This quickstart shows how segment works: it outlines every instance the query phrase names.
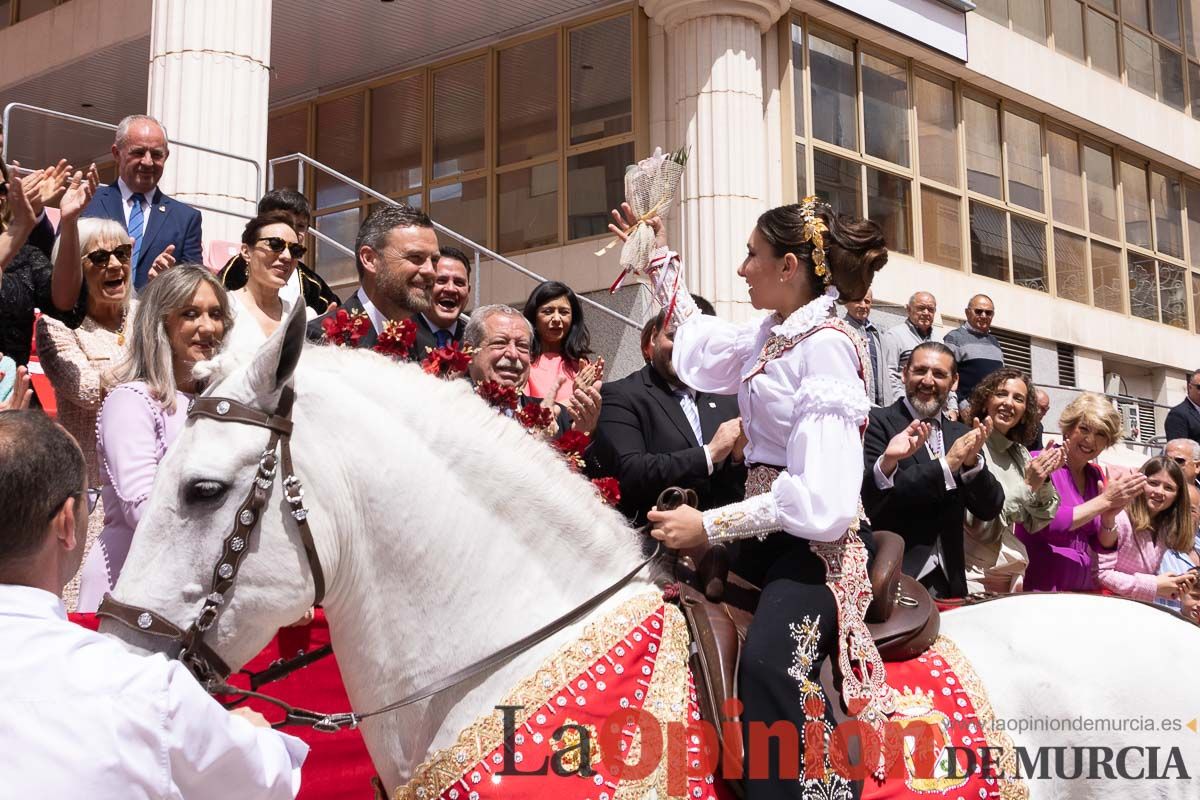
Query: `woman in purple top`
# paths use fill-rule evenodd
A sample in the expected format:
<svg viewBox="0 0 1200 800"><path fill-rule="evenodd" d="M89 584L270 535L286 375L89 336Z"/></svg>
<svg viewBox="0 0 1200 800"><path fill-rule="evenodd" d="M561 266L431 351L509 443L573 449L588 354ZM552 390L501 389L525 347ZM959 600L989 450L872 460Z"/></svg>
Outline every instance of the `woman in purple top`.
<svg viewBox="0 0 1200 800"><path fill-rule="evenodd" d="M97 422L97 452L100 462L105 519L104 528L82 567L78 611L94 612L104 594L116 583L153 483L159 462L184 425L192 398L204 388L192 374L195 364L213 357L231 326L226 291L203 265L178 265L154 279L142 295L133 322L126 358L115 368L111 382L118 384L105 398Z"/></svg>
<svg viewBox="0 0 1200 800"><path fill-rule="evenodd" d="M1028 551L1028 565L1024 579L1025 591L1098 591L1096 552L1110 552L1100 541L1101 530L1115 531L1117 514L1135 497L1143 492L1147 478L1138 471L1105 481L1100 468L1091 462L1103 451L1121 439L1121 419L1112 404L1099 394L1083 393L1070 403L1060 417L1067 463L1050 476L1060 498L1059 510L1049 525L1036 533L1030 533L1018 524L1015 532Z"/></svg>

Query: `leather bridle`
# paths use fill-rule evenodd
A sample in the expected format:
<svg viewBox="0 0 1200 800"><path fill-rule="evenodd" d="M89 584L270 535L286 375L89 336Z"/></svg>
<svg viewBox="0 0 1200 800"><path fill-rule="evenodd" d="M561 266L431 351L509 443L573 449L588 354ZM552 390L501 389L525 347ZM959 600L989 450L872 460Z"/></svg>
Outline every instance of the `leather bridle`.
<svg viewBox="0 0 1200 800"><path fill-rule="evenodd" d="M209 591L197 617L185 631L155 611L122 603L106 593L97 612L98 616L111 618L135 631L179 643L178 658L203 686L211 691L223 686L231 670L204 638L214 625L230 590L235 582L280 466L282 466L285 497L298 528L314 582L314 605L320 604L325 594L325 579L307 518L308 512L303 503L304 492L293 468L290 445L293 424L290 418L295 396L292 385L284 386L275 414L268 414L229 398L203 397L195 399L188 413L188 419L205 418L260 427L271 431L270 439L260 458L252 487L236 512L234 528L224 540L220 557L213 568Z"/></svg>

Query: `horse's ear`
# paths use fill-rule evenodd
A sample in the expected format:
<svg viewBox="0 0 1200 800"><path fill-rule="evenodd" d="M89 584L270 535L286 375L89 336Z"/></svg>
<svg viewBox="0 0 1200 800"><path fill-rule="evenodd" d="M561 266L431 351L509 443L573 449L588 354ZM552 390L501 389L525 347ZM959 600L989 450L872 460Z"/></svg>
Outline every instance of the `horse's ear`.
<svg viewBox="0 0 1200 800"><path fill-rule="evenodd" d="M258 350L248 372L251 387L257 397L276 394L291 377L299 360L305 341L306 313L303 298L299 298L287 318Z"/></svg>

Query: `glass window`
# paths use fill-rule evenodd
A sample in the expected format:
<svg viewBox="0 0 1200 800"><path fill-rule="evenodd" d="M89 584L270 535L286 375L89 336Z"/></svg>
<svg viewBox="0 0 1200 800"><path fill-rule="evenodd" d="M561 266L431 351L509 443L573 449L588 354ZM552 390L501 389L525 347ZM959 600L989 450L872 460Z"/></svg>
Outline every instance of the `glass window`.
<svg viewBox="0 0 1200 800"><path fill-rule="evenodd" d="M1153 43L1149 37L1137 32L1126 25L1123 29L1126 77L1129 86L1152 97L1156 97L1155 78L1154 73L1155 61Z"/></svg>
<svg viewBox="0 0 1200 800"><path fill-rule="evenodd" d="M1152 243L1146 169L1121 160L1121 176L1125 218L1125 238L1129 243L1151 249Z"/></svg>
<svg viewBox="0 0 1200 800"><path fill-rule="evenodd" d="M907 167L910 163L909 108L908 74L906 66L895 64L888 60L864 53L862 59L863 103L865 148L867 154Z"/></svg>
<svg viewBox="0 0 1200 800"><path fill-rule="evenodd" d="M1152 29L1154 33L1177 46L1182 46L1181 29L1178 0L1152 0ZM1186 6L1191 0L1184 0Z"/></svg>
<svg viewBox="0 0 1200 800"><path fill-rule="evenodd" d="M1087 144L1083 144L1083 164L1086 176L1089 228L1092 232L1115 240L1119 238L1116 185L1111 153Z"/></svg>
<svg viewBox="0 0 1200 800"><path fill-rule="evenodd" d="M1155 230L1155 246L1158 251L1178 258L1183 258L1182 212L1181 187L1179 178L1152 171L1150 176L1151 196L1154 200Z"/></svg>
<svg viewBox="0 0 1200 800"><path fill-rule="evenodd" d="M371 112L370 185L378 191L391 195L417 188L423 184L423 155L425 94L424 75L418 74L371 91Z"/></svg>
<svg viewBox="0 0 1200 800"><path fill-rule="evenodd" d="M1185 268L1158 261L1159 295L1162 317L1161 321L1165 324L1186 330L1188 326L1187 317L1187 301L1186 272Z"/></svg>
<svg viewBox="0 0 1200 800"><path fill-rule="evenodd" d="M793 23L791 28L792 42L793 98L795 135L799 137L806 137L805 124L805 90L803 76L803 30L799 24ZM803 197L805 193L801 192L799 196Z"/></svg>
<svg viewBox="0 0 1200 800"><path fill-rule="evenodd" d="M1054 235L1056 293L1058 297L1087 304L1089 296L1087 280L1087 266L1086 261L1087 239L1055 228Z"/></svg>
<svg viewBox="0 0 1200 800"><path fill-rule="evenodd" d="M1155 270L1155 259L1131 252L1128 256L1130 296L1130 311L1133 316L1158 322L1158 295Z"/></svg>
<svg viewBox="0 0 1200 800"><path fill-rule="evenodd" d="M1121 250L1093 241L1091 245L1093 298L1094 306L1119 313L1124 313L1123 290L1123 273L1121 267Z"/></svg>
<svg viewBox="0 0 1200 800"><path fill-rule="evenodd" d="M1196 266L1200 266L1200 185L1188 183L1186 187L1187 213L1187 221L1190 256L1190 262ZM1200 317L1197 317L1198 323L1200 323Z"/></svg>
<svg viewBox="0 0 1200 800"><path fill-rule="evenodd" d="M960 212L961 203L960 198L923 186L920 191L921 195L921 217L923 237L923 255L924 261L955 269L962 269L962 258Z"/></svg>
<svg viewBox="0 0 1200 800"><path fill-rule="evenodd" d="M1185 109L1185 95L1183 69L1183 59L1180 54L1156 42L1156 50L1157 56L1156 63L1159 91L1159 99L1171 107L1181 110Z"/></svg>
<svg viewBox="0 0 1200 800"><path fill-rule="evenodd" d="M634 162L634 148L632 142L616 146L569 157L567 161L567 236L569 241L607 233L610 209L618 207L624 199L624 175L626 166Z"/></svg>
<svg viewBox="0 0 1200 800"><path fill-rule="evenodd" d="M911 180L868 167L866 171L867 185L867 216L882 227L889 251L912 254L912 219Z"/></svg>
<svg viewBox="0 0 1200 800"><path fill-rule="evenodd" d="M810 34L810 81L813 107L822 109L822 113L814 114L812 122L814 138L852 150L857 150L857 94L853 51L842 46Z"/></svg>
<svg viewBox="0 0 1200 800"><path fill-rule="evenodd" d="M57 5L58 0L19 0L17 21L23 21L50 10Z"/></svg>
<svg viewBox="0 0 1200 800"><path fill-rule="evenodd" d="M1200 273L1192 272L1192 301L1193 317L1196 327L1200 327Z"/></svg>
<svg viewBox="0 0 1200 800"><path fill-rule="evenodd" d="M477 243L485 242L487 235L487 177L430 188L428 212L432 218L441 224Z"/></svg>
<svg viewBox="0 0 1200 800"><path fill-rule="evenodd" d="M1122 0L1121 4L1122 16L1125 22L1134 24L1146 30L1150 30L1149 13L1147 5L1147 0Z"/></svg>
<svg viewBox="0 0 1200 800"><path fill-rule="evenodd" d="M1083 8L1080 0L1051 0L1052 28L1055 50L1060 53L1081 61L1085 60L1083 18Z"/></svg>
<svg viewBox="0 0 1200 800"><path fill-rule="evenodd" d="M1200 52L1200 14L1200 6L1193 0L1185 0L1182 4L1184 17L1183 25L1186 37L1186 51L1189 57L1196 57Z"/></svg>
<svg viewBox="0 0 1200 800"><path fill-rule="evenodd" d="M1010 201L1035 211L1043 211L1044 207L1040 123L1009 112L1005 112L1005 140L1008 158L1008 188Z"/></svg>
<svg viewBox="0 0 1200 800"><path fill-rule="evenodd" d="M1046 224L1039 221L1018 216L1014 214L1011 218L1013 274L1013 282L1017 285L1048 293L1046 249Z"/></svg>
<svg viewBox="0 0 1200 800"><path fill-rule="evenodd" d="M817 197L829 203L835 211L854 216L862 214L860 201L861 185L860 166L856 163L815 149L813 154L814 192Z"/></svg>
<svg viewBox="0 0 1200 800"><path fill-rule="evenodd" d="M918 75L915 82L920 171L923 176L955 187L959 186L958 169L958 150L955 119L955 107L953 89L949 86Z"/></svg>
<svg viewBox="0 0 1200 800"><path fill-rule="evenodd" d="M1087 13L1087 24L1086 31L1088 55L1091 67L1119 80L1120 74L1118 51L1117 23L1110 18L1090 8Z"/></svg>
<svg viewBox="0 0 1200 800"><path fill-rule="evenodd" d="M316 257L322 278L331 285L350 283L358 280L356 263L354 257L345 253L320 239L316 239ZM360 224L360 209L356 207L315 218L313 225L319 231L352 251Z"/></svg>
<svg viewBox="0 0 1200 800"><path fill-rule="evenodd" d="M267 138L267 157L270 159L294 153L304 153L309 150L308 137L308 107L302 107L293 111L269 118ZM299 183L298 178L300 166L296 163L289 163L278 166L275 170L274 187L280 188L298 189Z"/></svg>
<svg viewBox="0 0 1200 800"><path fill-rule="evenodd" d="M971 258L972 273L1006 281L1008 278L1008 244L1006 212L972 200L969 205Z"/></svg>
<svg viewBox="0 0 1200 800"><path fill-rule="evenodd" d="M11 11L11 0L0 0L0 30L8 27L10 21Z"/></svg>
<svg viewBox="0 0 1200 800"><path fill-rule="evenodd" d="M497 126L497 165L509 164L555 152L557 148L558 131L557 36L553 34L498 51L496 64L498 93Z"/></svg>
<svg viewBox="0 0 1200 800"><path fill-rule="evenodd" d="M1102 7L1112 12L1116 13L1116 5L1115 7L1116 0L1091 0L1091 4L1100 7Z"/></svg>
<svg viewBox="0 0 1200 800"><path fill-rule="evenodd" d="M797 190L797 198L802 198L808 196L807 177L806 149L803 144L796 143L795 148L795 159Z"/></svg>
<svg viewBox="0 0 1200 800"><path fill-rule="evenodd" d="M632 87L631 16L626 14L572 30L569 36L570 145L577 144L632 131Z"/></svg>
<svg viewBox="0 0 1200 800"><path fill-rule="evenodd" d="M317 140L316 145L316 159L332 168L357 181L361 181L363 177L364 113L364 94L357 93L342 98L322 103L317 106L316 117ZM316 172L316 208L326 208L362 199L358 191L321 171Z"/></svg>
<svg viewBox="0 0 1200 800"><path fill-rule="evenodd" d="M1189 80L1189 85L1191 93L1191 113L1193 117L1200 119L1200 66L1196 62L1188 61L1187 64Z"/></svg>
<svg viewBox="0 0 1200 800"><path fill-rule="evenodd" d="M1062 133L1049 127L1046 134L1050 165L1053 220L1081 228L1085 227L1082 177L1078 145L1074 136Z"/></svg>
<svg viewBox="0 0 1200 800"><path fill-rule="evenodd" d="M503 253L556 244L558 239L558 162L554 161L497 175L497 249Z"/></svg>
<svg viewBox="0 0 1200 800"><path fill-rule="evenodd" d="M1046 24L1044 0L1009 0L1009 10L1013 26L1013 30L1037 41L1046 43Z"/></svg>
<svg viewBox="0 0 1200 800"><path fill-rule="evenodd" d="M963 107L966 132L966 149L968 189L1001 199L1001 146L999 130L999 111L993 104L964 96Z"/></svg>
<svg viewBox="0 0 1200 800"><path fill-rule="evenodd" d="M486 62L484 58L479 58L450 66L433 73L433 180L486 167L485 140L486 115L482 100L485 95Z"/></svg>
<svg viewBox="0 0 1200 800"><path fill-rule="evenodd" d="M977 12L986 17L1007 26L1008 22L1008 0L975 0L976 8Z"/></svg>

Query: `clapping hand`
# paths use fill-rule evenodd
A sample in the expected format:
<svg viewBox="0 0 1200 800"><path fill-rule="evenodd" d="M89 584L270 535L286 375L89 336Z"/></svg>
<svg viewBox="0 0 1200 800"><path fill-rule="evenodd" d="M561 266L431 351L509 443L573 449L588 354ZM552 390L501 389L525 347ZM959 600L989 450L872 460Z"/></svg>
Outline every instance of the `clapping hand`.
<svg viewBox="0 0 1200 800"><path fill-rule="evenodd" d="M60 198L59 207L62 218L68 220L77 219L90 201L99 183L98 170L93 162L86 173L77 170L69 179L69 186Z"/></svg>
<svg viewBox="0 0 1200 800"><path fill-rule="evenodd" d="M627 240L630 232L638 223L638 218L627 202L622 202L619 212L616 208L611 211L615 224L609 224L608 228L619 239L623 242ZM662 219L657 214L645 221L655 233L655 245L662 248L667 245L666 229Z"/></svg>
<svg viewBox="0 0 1200 800"><path fill-rule="evenodd" d="M44 208L59 208L62 199L68 188L68 180L72 170L66 159L60 159L57 164L48 167L40 172L42 177L36 197L31 194L31 202L34 208L35 216L40 214Z"/></svg>
<svg viewBox="0 0 1200 800"><path fill-rule="evenodd" d="M975 420L972 430L957 439L946 454L947 463L950 467L952 472L958 472L961 468L974 469L980 453L992 430L992 423L991 418L987 416L983 421Z"/></svg>
<svg viewBox="0 0 1200 800"><path fill-rule="evenodd" d="M1044 451L1030 461L1026 468L1025 475L1026 484L1033 493L1039 491L1048 477L1055 471L1061 467L1065 461L1065 454L1063 448L1055 447Z"/></svg>
<svg viewBox="0 0 1200 800"><path fill-rule="evenodd" d="M18 177L17 170L20 166L19 162L14 162L10 174L7 202L11 213L11 220L10 227L18 231L24 231L26 235L33 230L38 214L34 212L27 190L31 182L29 178L35 178L32 182L35 187L40 183L40 172L24 178Z"/></svg>
<svg viewBox="0 0 1200 800"><path fill-rule="evenodd" d="M1132 471L1108 481L1104 488L1103 495L1109 506L1109 511L1114 512L1124 509L1133 499L1144 492L1147 480L1146 476L1139 471Z"/></svg>
<svg viewBox="0 0 1200 800"><path fill-rule="evenodd" d="M154 259L148 274L148 280L152 280L175 265L176 261L173 254L175 250L175 244L170 244L159 256Z"/></svg>
<svg viewBox="0 0 1200 800"><path fill-rule="evenodd" d="M584 433L592 434L596 428L601 407L601 396L599 390L602 382L597 380L585 389L575 388L572 397L566 405L568 413L573 421L573 429Z"/></svg>
<svg viewBox="0 0 1200 800"><path fill-rule="evenodd" d="M31 380L25 366L17 367L17 373L12 392L7 399L0 403L0 411L16 410L29 408L32 398Z"/></svg>
<svg viewBox="0 0 1200 800"><path fill-rule="evenodd" d="M925 444L931 432L931 425L920 420L914 420L903 430L894 436L889 442L884 452L885 459L897 462L913 455Z"/></svg>

